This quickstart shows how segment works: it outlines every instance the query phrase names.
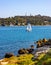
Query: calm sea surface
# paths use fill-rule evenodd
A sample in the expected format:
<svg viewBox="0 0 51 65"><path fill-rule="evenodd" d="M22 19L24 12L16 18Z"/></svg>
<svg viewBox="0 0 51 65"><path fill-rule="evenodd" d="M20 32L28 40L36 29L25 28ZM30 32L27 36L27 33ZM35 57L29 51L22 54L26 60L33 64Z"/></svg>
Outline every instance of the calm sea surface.
<svg viewBox="0 0 51 65"><path fill-rule="evenodd" d="M33 44L36 48L36 44L35 46L34 42L40 39L47 38L47 39L51 38L51 26L32 26L32 31L30 32L26 31L26 26L16 26L12 27L0 27L0 59L4 57L5 53L10 52L15 54L16 56L17 54L18 49L23 48L30 48L30 44L31 46Z"/></svg>

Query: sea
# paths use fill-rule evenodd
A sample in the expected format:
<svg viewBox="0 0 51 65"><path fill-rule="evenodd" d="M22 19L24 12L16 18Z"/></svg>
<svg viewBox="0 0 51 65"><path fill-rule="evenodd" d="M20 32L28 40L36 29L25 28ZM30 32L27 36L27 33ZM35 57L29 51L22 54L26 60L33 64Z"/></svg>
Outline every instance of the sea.
<svg viewBox="0 0 51 65"><path fill-rule="evenodd" d="M22 48L30 48L31 45L34 45L35 50L37 45L36 42L37 41L44 38L49 39L51 38L51 26L50 25L48 26L32 26L32 31L30 31L30 32L26 30L26 27L28 26L0 26L0 59L4 58L4 55L7 53L14 53L14 55L17 55L18 54L18 50Z"/></svg>

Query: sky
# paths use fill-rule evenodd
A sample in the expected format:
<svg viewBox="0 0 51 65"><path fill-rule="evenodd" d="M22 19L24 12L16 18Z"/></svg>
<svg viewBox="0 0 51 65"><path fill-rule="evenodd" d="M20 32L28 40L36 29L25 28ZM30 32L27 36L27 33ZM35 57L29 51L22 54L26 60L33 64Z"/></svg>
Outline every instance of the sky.
<svg viewBox="0 0 51 65"><path fill-rule="evenodd" d="M51 0L0 0L0 17L2 18L15 16L20 15L21 16L26 15L30 15L30 14L34 16L34 15L38 15L39 14L47 16L51 16Z"/></svg>

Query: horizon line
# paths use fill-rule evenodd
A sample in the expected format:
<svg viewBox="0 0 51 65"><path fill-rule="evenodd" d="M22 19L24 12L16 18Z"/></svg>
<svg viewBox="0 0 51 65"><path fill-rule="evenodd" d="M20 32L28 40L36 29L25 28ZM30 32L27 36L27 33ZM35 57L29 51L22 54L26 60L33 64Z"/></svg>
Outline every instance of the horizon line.
<svg viewBox="0 0 51 65"><path fill-rule="evenodd" d="M11 18L17 16L44 16L51 17L50 15L43 15L39 14L31 15L33 14L28 15L26 14L24 15L13 15L4 17L0 17L1 18L9 18L10 17Z"/></svg>

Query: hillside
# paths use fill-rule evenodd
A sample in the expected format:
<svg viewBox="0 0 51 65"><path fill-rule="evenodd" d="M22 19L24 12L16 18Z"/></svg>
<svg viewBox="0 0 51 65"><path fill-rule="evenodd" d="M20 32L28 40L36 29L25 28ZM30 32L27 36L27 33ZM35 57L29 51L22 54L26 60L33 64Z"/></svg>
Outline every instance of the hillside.
<svg viewBox="0 0 51 65"><path fill-rule="evenodd" d="M40 15L31 16L33 15L27 16L17 16L5 18L0 18L0 26L9 26L10 24L15 25L27 25L27 23L29 23L33 25L51 25L51 17L47 16L42 16L39 14Z"/></svg>

